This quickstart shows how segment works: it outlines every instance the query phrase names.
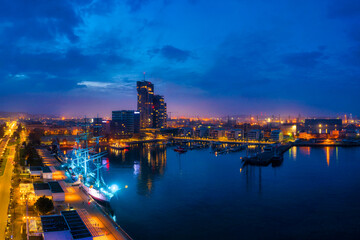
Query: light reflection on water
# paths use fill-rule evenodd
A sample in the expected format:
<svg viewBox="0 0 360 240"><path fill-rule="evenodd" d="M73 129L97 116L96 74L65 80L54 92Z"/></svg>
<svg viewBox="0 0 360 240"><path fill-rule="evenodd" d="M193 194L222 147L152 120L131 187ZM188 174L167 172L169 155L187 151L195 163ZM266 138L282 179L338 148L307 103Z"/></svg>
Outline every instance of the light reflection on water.
<svg viewBox="0 0 360 240"><path fill-rule="evenodd" d="M240 159L247 151L216 156L208 149L194 150L180 155L162 145L150 145L146 144L121 153L112 152L109 156L110 166L109 170L103 169L106 182L128 185L128 189L122 189L112 200L111 205L115 211L118 223L136 239L268 239L269 237L287 239L342 239L360 235L356 223L360 221L360 209L359 205L360 195L357 190L360 186L360 177L357 173L360 169L360 154L360 148L311 148L307 147L293 148L284 157L284 163L278 168L249 166L243 167Z"/></svg>

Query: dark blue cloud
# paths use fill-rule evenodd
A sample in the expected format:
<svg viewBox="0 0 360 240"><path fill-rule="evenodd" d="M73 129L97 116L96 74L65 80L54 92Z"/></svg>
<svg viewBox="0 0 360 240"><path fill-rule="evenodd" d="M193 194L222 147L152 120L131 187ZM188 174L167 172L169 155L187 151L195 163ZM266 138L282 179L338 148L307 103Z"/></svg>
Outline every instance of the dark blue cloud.
<svg viewBox="0 0 360 240"><path fill-rule="evenodd" d="M143 6L144 5L150 1L148 0L126 0L127 5L129 6L131 11L134 12L140 10Z"/></svg>
<svg viewBox="0 0 360 240"><path fill-rule="evenodd" d="M161 48L156 48L150 51L149 52L150 55L156 54L160 54L163 57L169 60L179 62L184 62L190 58L191 57L191 53L190 51L182 50L178 48L174 47L170 45L166 45Z"/></svg>
<svg viewBox="0 0 360 240"><path fill-rule="evenodd" d="M10 99L17 102L12 106L22 106L21 101L28 101L26 106L41 104L40 98L48 99L50 95L64 94L70 99L80 99L77 108L87 102L88 97L95 103L105 96L109 104L115 102L125 109L136 105L135 88L135 81L143 78L141 72L147 71L147 77L156 84L156 91L166 96L170 110L175 105L182 109L188 108L201 114L216 105L221 113L225 111L263 111L262 107L268 109L276 109L269 103L296 102L299 109L316 108L329 112L346 111L360 111L354 100L359 90L360 62L360 1L327 0L323 1L299 0L294 1L278 0L274 3L260 0L249 1L227 0L222 1L132 0L121 1L109 0L63 0L59 1L39 0L0 0L0 80L1 88L0 103ZM75 105L63 105L51 98L56 109L67 108L76 112ZM200 109L194 109L192 102L203 102ZM36 102L28 97L36 94ZM347 84L339 86L339 81Z"/></svg>
<svg viewBox="0 0 360 240"><path fill-rule="evenodd" d="M11 40L15 40L18 38L25 38L35 40L44 40L53 38L57 36L64 36L71 41L75 41L79 38L73 30L82 23L82 19L75 10L71 2L66 0L60 1L32 0L34 1L14 0L1 0L0 17L0 21L9 23L9 27L7 35Z"/></svg>
<svg viewBox="0 0 360 240"><path fill-rule="evenodd" d="M328 16L331 18L340 18L359 17L360 15L360 1L356 0L335 0L330 2L328 10Z"/></svg>
<svg viewBox="0 0 360 240"><path fill-rule="evenodd" d="M310 52L300 52L287 54L283 57L283 61L284 63L295 67L299 67L306 68L315 67L319 62L320 61L326 57L322 51L312 51Z"/></svg>

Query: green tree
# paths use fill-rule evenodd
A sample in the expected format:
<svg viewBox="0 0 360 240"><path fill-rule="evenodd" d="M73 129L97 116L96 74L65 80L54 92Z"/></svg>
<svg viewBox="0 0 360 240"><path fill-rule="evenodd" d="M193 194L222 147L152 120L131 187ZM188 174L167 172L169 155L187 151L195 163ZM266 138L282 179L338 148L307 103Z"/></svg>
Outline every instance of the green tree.
<svg viewBox="0 0 360 240"><path fill-rule="evenodd" d="M44 215L49 212L53 210L54 208L53 201L50 199L44 196L42 196L37 200L35 204L35 208L43 215Z"/></svg>

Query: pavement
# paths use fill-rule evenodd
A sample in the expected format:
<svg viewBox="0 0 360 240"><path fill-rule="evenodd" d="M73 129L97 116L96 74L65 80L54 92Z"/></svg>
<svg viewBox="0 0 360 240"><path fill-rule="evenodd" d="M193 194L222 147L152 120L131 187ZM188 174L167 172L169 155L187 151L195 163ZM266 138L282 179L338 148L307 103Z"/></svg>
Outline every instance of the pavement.
<svg viewBox="0 0 360 240"><path fill-rule="evenodd" d="M128 240L129 238L115 227L109 218L97 207L95 202L88 202L89 197L82 191L76 186L70 186L66 186L65 202L67 204L75 209L82 209L86 210L89 214L91 218L91 222L96 224L102 231L104 235L95 239L123 240L121 239Z"/></svg>

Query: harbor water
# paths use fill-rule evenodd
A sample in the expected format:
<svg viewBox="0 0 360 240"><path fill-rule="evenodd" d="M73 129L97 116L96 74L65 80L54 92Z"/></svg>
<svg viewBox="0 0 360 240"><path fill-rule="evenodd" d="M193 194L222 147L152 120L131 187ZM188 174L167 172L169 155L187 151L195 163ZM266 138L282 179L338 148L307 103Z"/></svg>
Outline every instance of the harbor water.
<svg viewBox="0 0 360 240"><path fill-rule="evenodd" d="M109 149L108 162L103 170L104 179L109 185L116 184L121 188L112 199L110 204L115 213L116 220L125 231L135 239L360 239L360 148L326 147L322 148L294 147L284 154L284 161L280 167L271 167L243 166L240 157L245 155L246 151L224 154L217 156L208 148L189 151L183 155L173 151L174 147L169 147L153 144L145 144L121 151Z"/></svg>

